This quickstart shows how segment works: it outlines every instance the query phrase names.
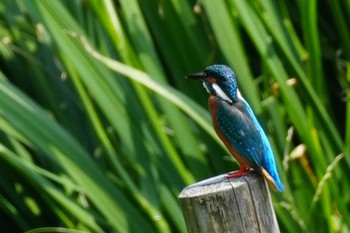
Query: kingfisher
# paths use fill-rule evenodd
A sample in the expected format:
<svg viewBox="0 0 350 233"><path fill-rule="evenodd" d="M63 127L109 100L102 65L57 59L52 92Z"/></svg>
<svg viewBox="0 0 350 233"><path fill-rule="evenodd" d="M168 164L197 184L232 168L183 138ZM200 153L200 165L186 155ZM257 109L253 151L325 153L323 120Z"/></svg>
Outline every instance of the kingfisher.
<svg viewBox="0 0 350 233"><path fill-rule="evenodd" d="M284 187L279 177L272 149L266 135L263 130L248 103L242 96L239 90L235 73L231 68L225 65L216 64L207 67L204 71L188 75L186 78L196 80L202 80L205 88L210 95L209 100L209 108L212 120L213 126L217 134L229 151L240 164L240 170L228 173L227 178L239 177L248 175L251 169L262 175L266 180L274 189L282 192Z"/></svg>

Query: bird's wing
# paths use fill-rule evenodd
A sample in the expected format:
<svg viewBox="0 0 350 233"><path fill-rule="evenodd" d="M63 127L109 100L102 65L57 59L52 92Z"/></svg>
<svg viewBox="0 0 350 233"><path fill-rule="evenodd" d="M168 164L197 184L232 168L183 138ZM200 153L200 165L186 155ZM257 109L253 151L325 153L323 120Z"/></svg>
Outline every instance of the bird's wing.
<svg viewBox="0 0 350 233"><path fill-rule="evenodd" d="M249 105L243 100L238 101L238 102L231 105L223 101L218 100L217 105L218 103L216 115L217 114L216 118L218 121L218 126L220 130L235 149L241 157L245 158L249 163L253 163L252 165L258 166L262 166L262 161L267 149L266 143L268 143L265 135L261 127L253 113Z"/></svg>

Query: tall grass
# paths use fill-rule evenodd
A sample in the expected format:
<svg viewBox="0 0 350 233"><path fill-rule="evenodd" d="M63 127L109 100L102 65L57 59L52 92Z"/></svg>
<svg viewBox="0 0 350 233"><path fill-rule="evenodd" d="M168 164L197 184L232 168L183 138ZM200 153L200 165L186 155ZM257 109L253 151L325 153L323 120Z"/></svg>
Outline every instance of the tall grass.
<svg viewBox="0 0 350 233"><path fill-rule="evenodd" d="M240 89L255 111L270 139L286 191L282 193L271 192L281 232L350 232L350 185L346 175L350 173L350 112L348 87L350 80L350 34L349 25L350 5L345 1L334 0L318 1L246 1L236 0L214 1L195 1L175 0L167 1L105 0L101 1L3 0L0 4L0 158L0 229L9 232L187 232L176 197L183 187L199 180L238 168L213 132L207 108L207 95L201 85L187 81L182 77L214 63L224 63L234 68L238 76Z"/></svg>

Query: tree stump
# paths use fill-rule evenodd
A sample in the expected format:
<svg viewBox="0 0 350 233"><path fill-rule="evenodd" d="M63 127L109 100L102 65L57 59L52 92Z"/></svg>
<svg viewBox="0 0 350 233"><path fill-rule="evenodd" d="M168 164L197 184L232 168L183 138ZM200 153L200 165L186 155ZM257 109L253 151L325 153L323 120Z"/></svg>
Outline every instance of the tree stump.
<svg viewBox="0 0 350 233"><path fill-rule="evenodd" d="M266 182L262 177L251 172L249 176L240 177L240 178L227 179L226 174L214 177L194 184L187 187L180 193L179 198L181 206L187 227L188 233L230 233L234 232L251 233L260 233L264 232L280 233L279 228L272 204L269 191Z"/></svg>

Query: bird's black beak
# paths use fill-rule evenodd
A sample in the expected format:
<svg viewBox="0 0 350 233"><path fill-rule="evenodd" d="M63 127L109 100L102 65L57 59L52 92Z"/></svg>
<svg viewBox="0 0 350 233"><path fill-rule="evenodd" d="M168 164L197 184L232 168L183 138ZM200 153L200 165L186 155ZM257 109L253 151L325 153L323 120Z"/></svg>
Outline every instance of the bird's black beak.
<svg viewBox="0 0 350 233"><path fill-rule="evenodd" d="M203 80L206 76L207 75L203 72L199 72L192 74L188 75L185 77L186 79L199 80Z"/></svg>

